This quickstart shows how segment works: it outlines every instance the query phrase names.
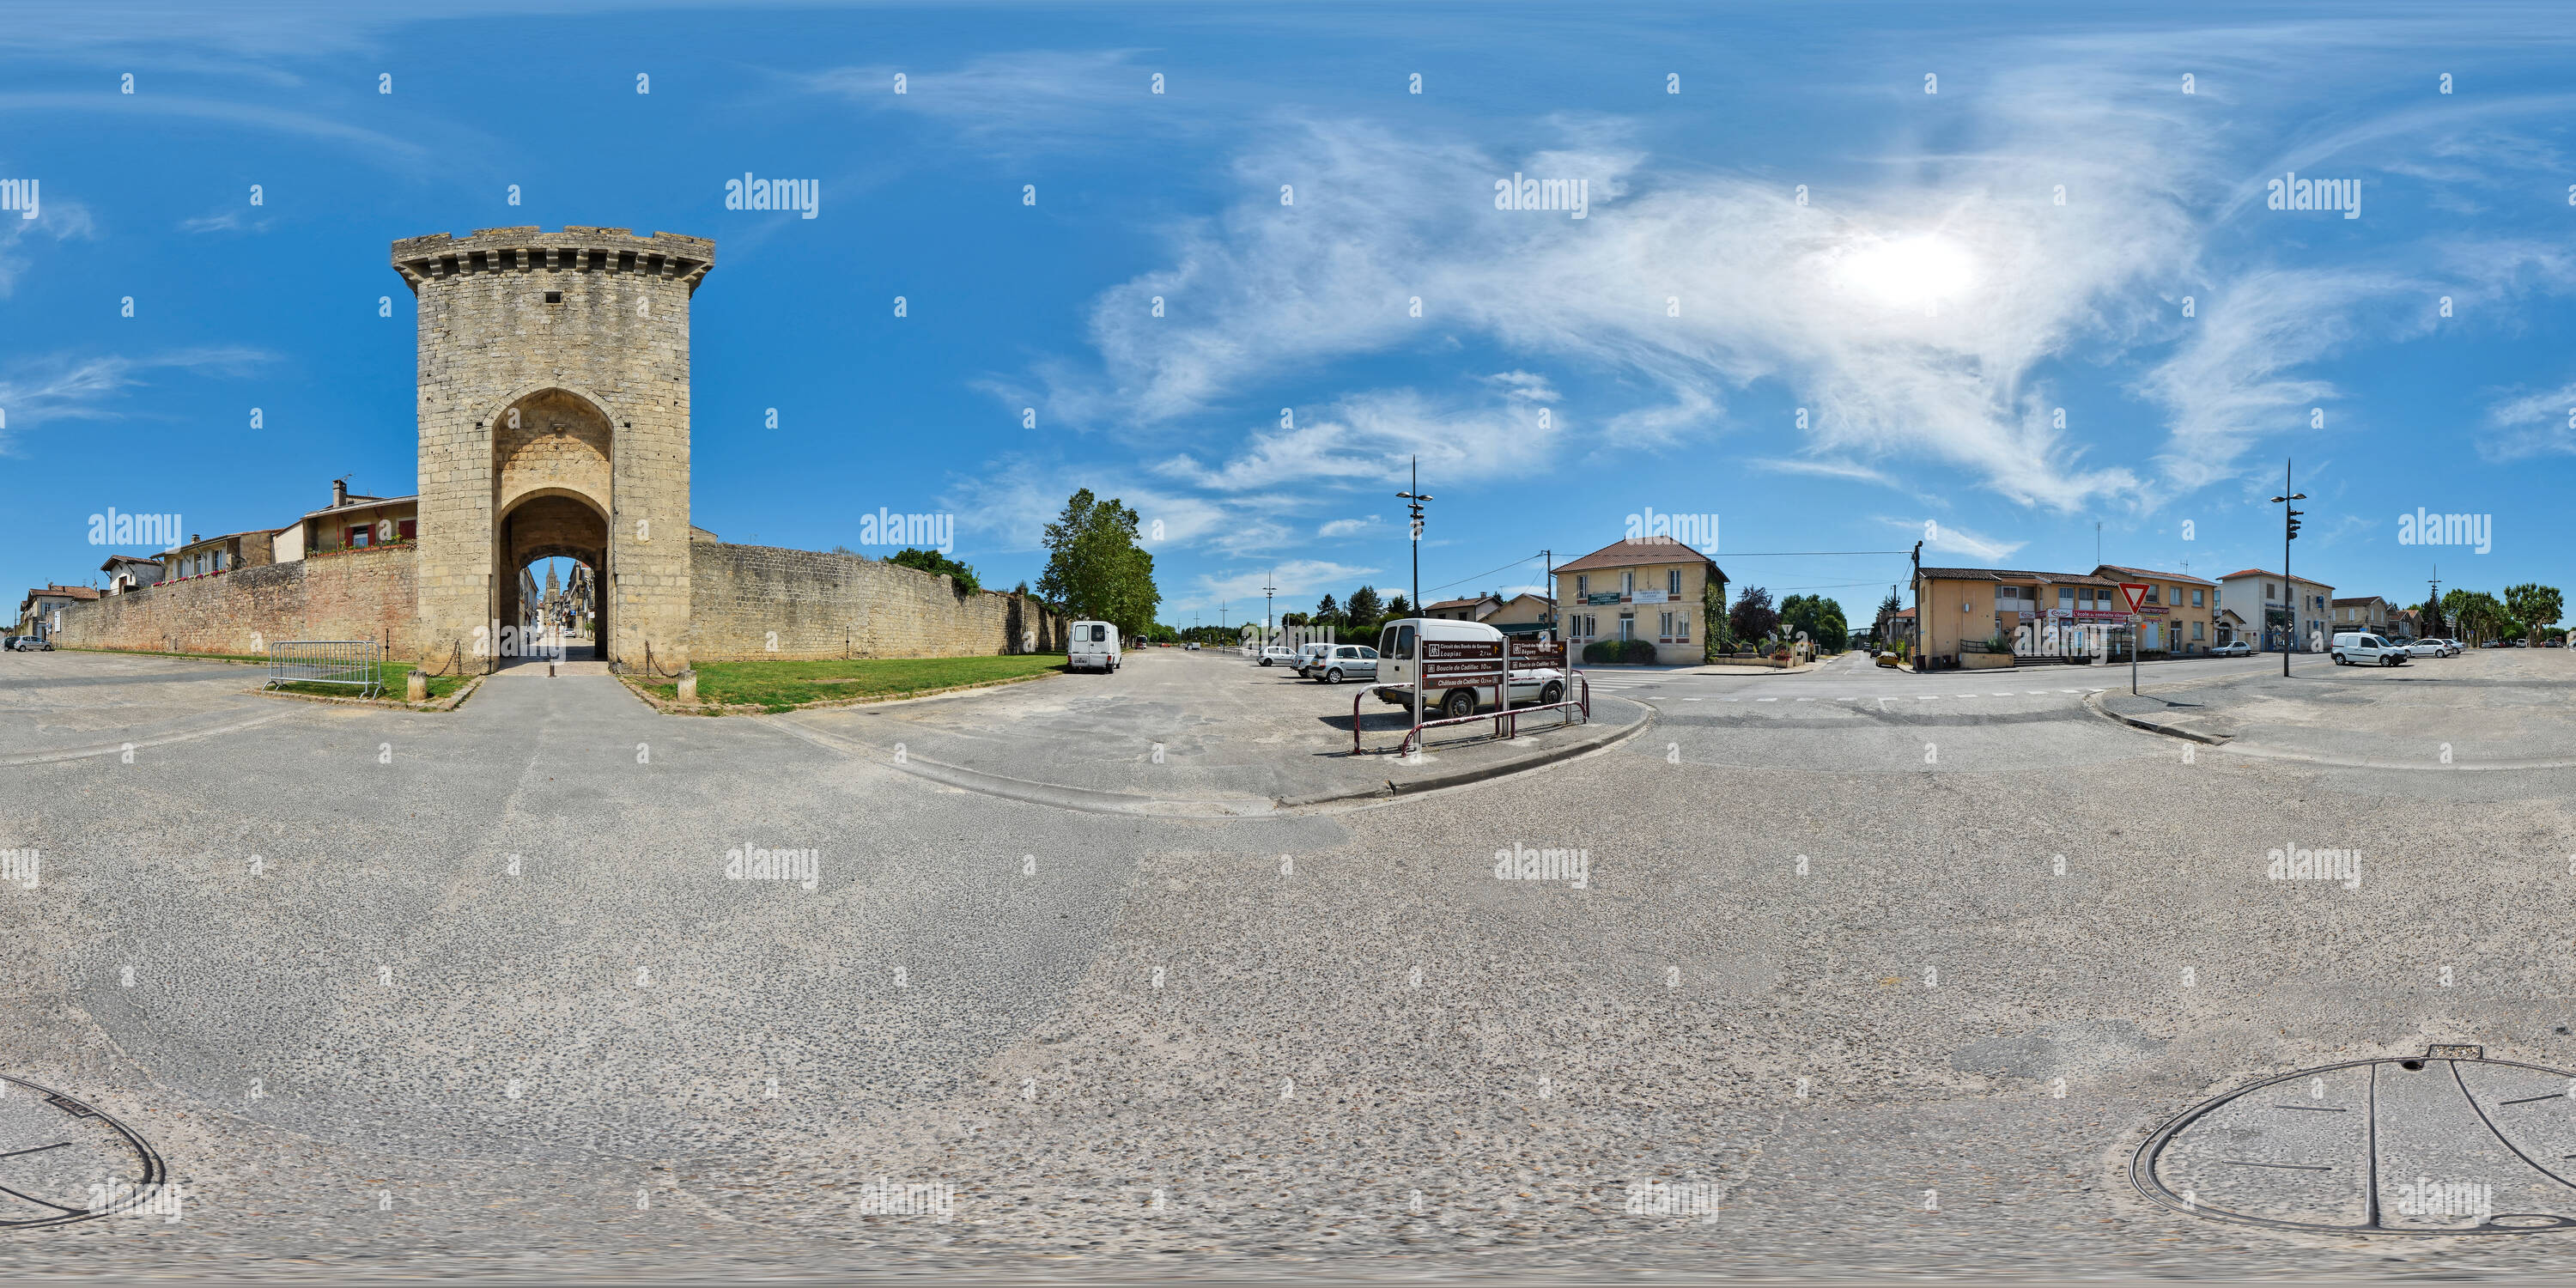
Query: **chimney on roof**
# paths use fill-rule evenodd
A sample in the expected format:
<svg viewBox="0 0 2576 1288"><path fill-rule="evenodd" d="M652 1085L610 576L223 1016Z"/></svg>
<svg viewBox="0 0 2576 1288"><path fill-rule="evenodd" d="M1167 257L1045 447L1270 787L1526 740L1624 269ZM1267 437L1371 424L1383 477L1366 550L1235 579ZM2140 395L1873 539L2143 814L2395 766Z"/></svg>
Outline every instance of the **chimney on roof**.
<svg viewBox="0 0 2576 1288"><path fill-rule="evenodd" d="M190 543L194 544L200 540L200 534L192 532L190 536Z"/></svg>
<svg viewBox="0 0 2576 1288"><path fill-rule="evenodd" d="M332 508L338 508L346 505L348 497L346 476L332 480Z"/></svg>

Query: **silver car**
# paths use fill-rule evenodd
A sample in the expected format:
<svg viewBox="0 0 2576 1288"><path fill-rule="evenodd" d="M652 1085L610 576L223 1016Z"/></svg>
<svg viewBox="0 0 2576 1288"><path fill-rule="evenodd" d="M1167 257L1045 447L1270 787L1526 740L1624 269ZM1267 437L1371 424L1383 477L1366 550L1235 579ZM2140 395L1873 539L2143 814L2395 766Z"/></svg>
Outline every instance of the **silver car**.
<svg viewBox="0 0 2576 1288"><path fill-rule="evenodd" d="M1376 679L1378 668L1378 654L1374 648L1350 645L1333 645L1328 655L1309 664L1309 671L1325 684L1338 684L1347 679Z"/></svg>

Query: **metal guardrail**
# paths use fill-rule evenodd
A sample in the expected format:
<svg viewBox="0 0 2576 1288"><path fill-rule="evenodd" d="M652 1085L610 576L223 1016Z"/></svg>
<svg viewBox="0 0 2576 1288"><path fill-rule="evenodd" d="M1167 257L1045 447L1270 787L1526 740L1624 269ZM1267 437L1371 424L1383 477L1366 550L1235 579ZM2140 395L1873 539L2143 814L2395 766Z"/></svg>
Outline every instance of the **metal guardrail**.
<svg viewBox="0 0 2576 1288"><path fill-rule="evenodd" d="M1552 710L1580 714L1582 723L1589 723L1591 702L1588 676L1579 670L1567 669L1563 675L1580 686L1580 697L1547 704L1536 703L1514 706L1508 702L1509 677L1498 690L1505 700L1491 712L1425 720L1409 726L1395 754L1402 755L1410 751L1424 730L1435 727L1493 720L1496 736L1507 739L1517 737L1517 720L1520 715ZM1355 755L1363 752L1360 706L1374 691L1374 685L1362 689L1354 698L1352 729ZM1488 683L1464 686L1474 688L1494 687ZM1569 716L1561 724L1578 723ZM1415 683L1422 683L1423 677L1417 676Z"/></svg>
<svg viewBox="0 0 2576 1288"><path fill-rule="evenodd" d="M269 644L267 678L263 688L289 683L344 685L358 689L360 696L371 697L383 692L383 656L380 643L374 640L352 640L344 641L274 641Z"/></svg>

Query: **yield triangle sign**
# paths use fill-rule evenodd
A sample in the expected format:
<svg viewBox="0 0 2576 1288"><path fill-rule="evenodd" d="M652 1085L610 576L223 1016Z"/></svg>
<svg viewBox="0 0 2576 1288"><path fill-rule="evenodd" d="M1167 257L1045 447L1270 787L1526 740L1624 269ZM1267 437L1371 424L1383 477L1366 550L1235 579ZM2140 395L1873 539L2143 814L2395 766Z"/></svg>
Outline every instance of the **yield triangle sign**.
<svg viewBox="0 0 2576 1288"><path fill-rule="evenodd" d="M2133 583L2121 583L2120 588L2126 597L2132 614L2138 613L2151 587L2147 584Z"/></svg>

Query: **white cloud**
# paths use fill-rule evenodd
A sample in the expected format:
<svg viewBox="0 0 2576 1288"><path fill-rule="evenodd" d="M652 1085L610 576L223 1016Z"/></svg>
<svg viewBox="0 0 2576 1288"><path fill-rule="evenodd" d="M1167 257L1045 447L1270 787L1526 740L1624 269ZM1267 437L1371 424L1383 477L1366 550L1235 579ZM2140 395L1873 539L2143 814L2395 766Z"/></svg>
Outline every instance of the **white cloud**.
<svg viewBox="0 0 2576 1288"><path fill-rule="evenodd" d="M1063 51L1038 50L979 56L950 71L888 64L838 68L796 79L806 88L872 110L911 113L943 123L988 150L1060 149L1134 137L1140 130L1193 128L1204 120L1209 86L1195 86L1187 108L1168 94L1157 99L1149 90L1154 69L1137 65L1130 50ZM905 77L904 94L894 93L896 75Z"/></svg>
<svg viewBox="0 0 2576 1288"><path fill-rule="evenodd" d="M1767 471L1874 483L1897 487L1897 482L1882 471L1850 462L1821 459L1749 459L1744 464Z"/></svg>
<svg viewBox="0 0 2576 1288"><path fill-rule="evenodd" d="M1926 553L1949 553L1965 555L1975 560L1990 564L1998 563L2024 547L2028 543L2021 541L2007 541L1982 535L1945 522L1933 521L1929 526L1923 521L1894 518L1881 518L1882 523L1912 532L1922 537Z"/></svg>
<svg viewBox="0 0 2576 1288"><path fill-rule="evenodd" d="M2522 394L2503 399L2489 406L2488 421L2505 432L2484 438L2479 445L2480 455L2491 462L2507 462L2548 455L2576 455L2576 381L2554 391Z"/></svg>
<svg viewBox="0 0 2576 1288"><path fill-rule="evenodd" d="M1480 480L1527 472L1545 463L1565 422L1551 410L1544 429L1537 409L1556 398L1545 380L1517 370L1486 379L1486 391L1472 400L1435 398L1407 388L1356 394L1292 417L1294 426L1255 431L1242 451L1222 463L1208 464L1185 452L1155 465L1157 474L1200 488L1227 493L1321 482L1348 484L1405 483L1415 457L1438 478Z"/></svg>
<svg viewBox="0 0 2576 1288"><path fill-rule="evenodd" d="M2169 408L2170 439L2160 461L2165 476L2186 491L2230 475L2234 461L2260 437L2306 427L2309 412L2338 398L2337 388L2326 379L2292 373L2340 347L2357 333L2363 307L2403 294L2430 301L2433 292L2417 283L2369 271L2266 270L2253 272L2197 301L2197 329L2169 358L2138 381L2137 391Z"/></svg>
<svg viewBox="0 0 2576 1288"><path fill-rule="evenodd" d="M1644 445L1711 431L1731 390L1764 376L1792 385L1811 412L1810 450L1845 457L1925 456L1965 469L2007 498L2066 510L2136 487L2128 470L2086 467L2068 434L2051 426L2038 369L2086 336L2130 329L2147 286L2192 257L2194 232L2171 189L2188 147L2140 116L2107 106L2097 87L2040 88L1988 116L1995 149L1925 165L1899 183L1797 203L1788 182L1646 169L1609 126L1585 123L1571 147L1508 158L1465 143L1341 122L1292 122L1237 161L1237 175L1266 195L1293 181L1298 205L1282 209L1267 195L1175 232L1170 266L1105 292L1091 319L1104 370L1091 381L1053 371L1052 404L1079 419L1120 409L1160 421L1195 415L1238 391L1353 355L1422 346L1464 329L1514 352L1640 384L1656 397L1586 415ZM1372 457L1317 436L1270 435L1222 470L1176 461L1178 475L1207 485L1351 477ZM1589 217L1493 209L1494 181L1515 173L1590 180ZM1152 295L1188 302L1184 316L1149 319ZM2075 194L2064 207L2049 200L2060 182Z"/></svg>
<svg viewBox="0 0 2576 1288"><path fill-rule="evenodd" d="M40 235L50 237L56 242L77 239L87 240L96 237L95 223L86 205L42 194L40 189L38 218L31 220L23 218L16 212L0 213L0 298L5 298L13 292L17 280L27 267L31 259L19 246L28 239Z"/></svg>
<svg viewBox="0 0 2576 1288"><path fill-rule="evenodd" d="M1380 522L1380 516L1373 514L1358 518L1348 518L1329 521L1317 528L1316 536L1330 538L1357 535Z"/></svg>
<svg viewBox="0 0 2576 1288"><path fill-rule="evenodd" d="M112 401L119 391L146 383L143 375L154 370L229 371L269 361L269 355L247 348L219 347L194 349L144 357L115 355L81 358L60 354L13 363L9 376L0 377L0 406L13 414L12 433L62 420L109 420L123 416ZM5 448L9 437L0 433L0 450Z"/></svg>

